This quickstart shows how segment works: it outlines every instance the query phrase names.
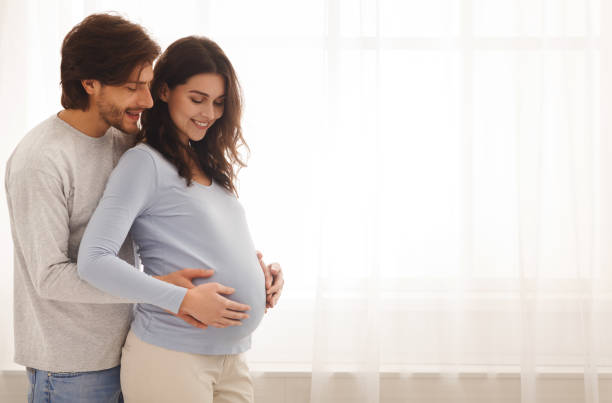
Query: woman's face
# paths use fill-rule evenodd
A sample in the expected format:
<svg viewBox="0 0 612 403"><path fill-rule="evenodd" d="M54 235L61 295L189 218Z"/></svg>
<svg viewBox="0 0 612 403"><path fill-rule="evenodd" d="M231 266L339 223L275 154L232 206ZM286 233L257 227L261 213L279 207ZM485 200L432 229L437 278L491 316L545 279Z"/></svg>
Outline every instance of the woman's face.
<svg viewBox="0 0 612 403"><path fill-rule="evenodd" d="M208 129L223 115L224 109L225 83L224 79L221 75L213 73L203 73L192 76L183 84L172 89L164 88L160 98L167 103L171 119L178 129L179 139L186 145L189 140L198 141L203 139Z"/></svg>

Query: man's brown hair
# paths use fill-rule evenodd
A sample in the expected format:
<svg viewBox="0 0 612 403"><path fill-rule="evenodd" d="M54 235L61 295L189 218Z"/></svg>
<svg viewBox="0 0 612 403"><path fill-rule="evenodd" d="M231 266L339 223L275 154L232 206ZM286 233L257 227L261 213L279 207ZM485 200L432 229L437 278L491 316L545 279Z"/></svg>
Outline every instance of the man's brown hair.
<svg viewBox="0 0 612 403"><path fill-rule="evenodd" d="M82 85L80 80L89 79L99 80L103 85L120 85L126 83L135 67L148 63L152 63L160 53L160 46L149 37L144 28L117 15L109 14L92 14L75 26L64 38L61 51L61 82L62 90L61 103L64 108L87 110L89 106L89 98Z"/></svg>

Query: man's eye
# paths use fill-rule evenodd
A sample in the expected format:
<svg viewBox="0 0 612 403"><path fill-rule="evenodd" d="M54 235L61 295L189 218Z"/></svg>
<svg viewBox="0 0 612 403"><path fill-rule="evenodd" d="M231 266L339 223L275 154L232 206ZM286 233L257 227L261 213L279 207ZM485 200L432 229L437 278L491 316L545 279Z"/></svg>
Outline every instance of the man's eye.
<svg viewBox="0 0 612 403"><path fill-rule="evenodd" d="M138 89L135 87L126 87L129 91L134 92Z"/></svg>

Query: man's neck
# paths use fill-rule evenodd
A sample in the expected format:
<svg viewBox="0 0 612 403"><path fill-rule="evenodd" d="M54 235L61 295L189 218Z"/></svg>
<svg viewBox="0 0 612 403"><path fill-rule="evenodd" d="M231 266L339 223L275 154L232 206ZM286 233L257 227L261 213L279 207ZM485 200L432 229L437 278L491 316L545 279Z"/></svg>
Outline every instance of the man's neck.
<svg viewBox="0 0 612 403"><path fill-rule="evenodd" d="M102 137L110 127L108 124L101 119L97 111L91 108L89 110L85 111L74 109L65 109L58 113L58 117L70 125L84 134L91 137Z"/></svg>

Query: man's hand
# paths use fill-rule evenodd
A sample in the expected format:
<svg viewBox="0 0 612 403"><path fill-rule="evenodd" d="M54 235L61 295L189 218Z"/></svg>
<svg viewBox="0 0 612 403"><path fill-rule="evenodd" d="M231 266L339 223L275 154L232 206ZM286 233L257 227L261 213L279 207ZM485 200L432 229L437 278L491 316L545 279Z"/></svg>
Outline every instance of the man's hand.
<svg viewBox="0 0 612 403"><path fill-rule="evenodd" d="M195 287L192 281L195 278L207 278L213 275L214 271L215 270L205 269L186 268L186 269L179 270L163 276L152 276L158 279L184 288L191 289ZM181 312L177 314L171 313L193 326L202 329L206 329L208 326L187 313Z"/></svg>
<svg viewBox="0 0 612 403"><path fill-rule="evenodd" d="M281 294L284 283L282 268L279 263L273 263L269 265L266 265L263 260L263 255L260 251L256 251L260 265L264 273L266 290L266 313L268 308L272 308L276 305Z"/></svg>

